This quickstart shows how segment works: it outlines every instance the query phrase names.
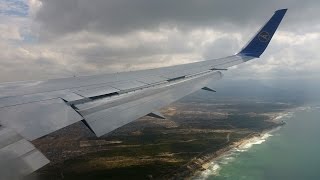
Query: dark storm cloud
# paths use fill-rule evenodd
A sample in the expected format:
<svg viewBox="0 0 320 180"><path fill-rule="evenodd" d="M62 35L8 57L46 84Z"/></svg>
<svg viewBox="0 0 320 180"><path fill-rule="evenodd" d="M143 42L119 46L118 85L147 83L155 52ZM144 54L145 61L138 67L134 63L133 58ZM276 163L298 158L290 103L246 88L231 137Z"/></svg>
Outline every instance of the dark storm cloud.
<svg viewBox="0 0 320 180"><path fill-rule="evenodd" d="M16 80L57 78L74 74L116 72L132 69L141 69L165 66L221 57L238 52L240 49L272 14L276 10L282 8L290 8L277 34L264 55L264 60L255 62L241 67L243 74L250 74L256 72L263 76L279 73L292 74L296 72L306 72L304 68L313 70L308 72L317 72L320 65L318 54L320 35L320 0L175 0L40 0L29 0L29 17L20 18L7 17L0 20L0 47L5 50L0 55L0 81ZM28 35L38 40L32 43L23 41L26 30ZM300 61L308 56L308 60L301 65ZM307 48L308 52L300 51Z"/></svg>
<svg viewBox="0 0 320 180"><path fill-rule="evenodd" d="M42 0L43 5L37 15L37 20L42 23L42 28L47 32L58 35L75 32L85 29L87 30L108 33L125 33L138 30L150 30L158 28L160 26L177 26L181 28L208 27L221 28L219 24L230 23L240 25L251 23L260 24L268 18L274 10L281 8L289 8L291 17L287 22L289 24L294 22L298 24L315 21L319 21L317 17L319 17L319 7L314 4L320 4L318 0L244 0L161 0L81 0Z"/></svg>

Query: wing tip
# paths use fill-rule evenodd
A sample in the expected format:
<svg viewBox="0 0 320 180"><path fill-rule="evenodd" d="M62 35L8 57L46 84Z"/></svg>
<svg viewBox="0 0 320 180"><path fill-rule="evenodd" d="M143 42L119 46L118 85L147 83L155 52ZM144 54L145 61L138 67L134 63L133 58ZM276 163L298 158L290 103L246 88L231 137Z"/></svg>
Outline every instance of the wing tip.
<svg viewBox="0 0 320 180"><path fill-rule="evenodd" d="M249 42L238 54L244 56L249 56L257 58L259 58L261 54L265 51L269 44L273 36L278 28L288 9L280 9L276 11L275 12L275 13L267 22Z"/></svg>
<svg viewBox="0 0 320 180"><path fill-rule="evenodd" d="M288 8L281 8L283 9L279 9L274 12L287 12Z"/></svg>

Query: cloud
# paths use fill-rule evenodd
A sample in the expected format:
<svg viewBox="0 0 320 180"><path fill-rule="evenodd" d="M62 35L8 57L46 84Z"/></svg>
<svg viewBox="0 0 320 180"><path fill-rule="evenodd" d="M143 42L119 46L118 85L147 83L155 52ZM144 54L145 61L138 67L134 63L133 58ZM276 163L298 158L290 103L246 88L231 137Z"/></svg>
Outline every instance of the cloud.
<svg viewBox="0 0 320 180"><path fill-rule="evenodd" d="M178 0L174 1L168 0L157 1L141 0L129 1L131 0L93 0L89 1L81 0L71 0L67 1L61 0L43 1L43 8L41 8L37 16L37 20L45 27L46 31L55 34L62 34L75 32L84 29L107 33L124 33L148 29L150 30L165 26L192 29L195 27L214 27L215 29L224 28L222 24L231 24L239 26L245 24L252 23L256 25L263 23L274 10L281 8L290 8L292 18L286 20L290 23L305 24L307 18L308 22L314 21L318 22L317 13L319 7L314 5L319 3L315 0L297 1L299 0L276 0L264 1L260 0L256 1L248 0L239 1L227 0L223 1L215 0L201 0L197 1L191 0ZM299 13L304 10L305 13Z"/></svg>
<svg viewBox="0 0 320 180"><path fill-rule="evenodd" d="M319 72L320 64L320 56L317 52L319 47L318 41L320 40L320 33L306 33L303 35L298 35L294 33L290 32L280 32L273 40L271 46L262 57L262 58L253 62L249 62L249 65L240 65L235 72L231 74L230 79L232 76L237 77L249 77L251 78L256 77L283 79L283 78L298 79L310 77L320 78Z"/></svg>
<svg viewBox="0 0 320 180"><path fill-rule="evenodd" d="M138 0L133 1L129 0L50 0L44 1L32 0L18 1L27 7L27 14L25 8L15 8L16 14L26 14L22 16L16 16L7 13L0 15L0 46L4 51L0 55L0 81L56 78L77 75L82 75L133 70L173 65L221 57L236 53L271 15L274 10L285 7L289 8L288 13L275 38L261 59L239 67L232 73L226 73L238 77L274 77L278 76L289 77L299 74L307 76L318 74L317 70L320 66L318 59L320 20L318 19L320 10L320 3L315 0L284 0L256 1L248 0L238 1L224 0L180 0L174 1L164 0L160 1ZM5 3L0 3L0 9L10 9L8 2L12 4L10 0L6 0Z"/></svg>

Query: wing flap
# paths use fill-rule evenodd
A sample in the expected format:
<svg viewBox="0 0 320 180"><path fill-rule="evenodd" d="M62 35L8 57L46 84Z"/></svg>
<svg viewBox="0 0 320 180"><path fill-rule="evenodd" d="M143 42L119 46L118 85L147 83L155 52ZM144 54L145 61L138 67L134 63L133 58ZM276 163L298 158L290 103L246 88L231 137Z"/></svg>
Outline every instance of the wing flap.
<svg viewBox="0 0 320 180"><path fill-rule="evenodd" d="M31 103L59 98L61 98L67 101L73 101L78 100L84 98L76 94L71 92L67 90L63 90L61 91L57 91L42 93L38 93L34 94L17 96L11 97L4 97L0 98L0 109L6 107L19 105Z"/></svg>
<svg viewBox="0 0 320 180"><path fill-rule="evenodd" d="M107 85L101 86L101 85L97 87L88 87L80 89L81 90L74 91L75 93L87 98L99 96L108 94L113 93L121 91L120 90L110 86L105 86Z"/></svg>
<svg viewBox="0 0 320 180"><path fill-rule="evenodd" d="M211 72L203 76L187 80L177 83L170 84L155 88L150 88L143 91L138 92L133 96L129 96L125 103L119 102L117 106L115 101L109 101L107 100L103 101L91 102L91 106L87 106L86 110L80 108L85 106L80 106L79 113L83 116L87 123L97 136L101 136L130 122L141 117L146 115L163 107L183 97L200 89L206 85L213 81L221 78L222 76L220 72ZM91 111L87 110L90 108L91 107ZM121 101L122 99L118 99ZM108 105L110 106L108 109Z"/></svg>
<svg viewBox="0 0 320 180"><path fill-rule="evenodd" d="M1 179L19 179L26 175L31 173L49 163L49 160L29 142L21 137L20 135L16 133L11 129L3 127L0 127L0 160L1 158L0 165L0 169Z"/></svg>
<svg viewBox="0 0 320 180"><path fill-rule="evenodd" d="M146 85L148 84L137 81L122 81L120 82L109 83L111 84L109 85L117 89L123 90L127 90L136 88L145 86Z"/></svg>
<svg viewBox="0 0 320 180"><path fill-rule="evenodd" d="M0 108L0 118L1 125L12 128L18 133L28 140L33 140L55 131L59 129L84 119L61 99L57 98L58 99L54 99L18 105L8 107Z"/></svg>
<svg viewBox="0 0 320 180"><path fill-rule="evenodd" d="M283 9L278 11L240 53L224 58L154 69L119 73L77 77L39 81L7 83L0 84L0 177L6 179L14 179L9 176L14 168L17 175L30 173L49 162L34 146L27 141L35 139L77 122L85 118L85 122L99 137L134 120L157 110L177 100L210 84L215 80L220 79L222 75L219 69L224 69L250 60L260 56L264 51L287 10Z"/></svg>

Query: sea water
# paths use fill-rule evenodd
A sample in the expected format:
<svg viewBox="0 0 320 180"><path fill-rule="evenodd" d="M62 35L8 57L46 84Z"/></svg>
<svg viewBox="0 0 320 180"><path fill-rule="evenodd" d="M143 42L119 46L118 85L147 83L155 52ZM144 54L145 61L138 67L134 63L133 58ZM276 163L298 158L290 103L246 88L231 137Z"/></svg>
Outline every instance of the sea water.
<svg viewBox="0 0 320 180"><path fill-rule="evenodd" d="M211 163L210 167L206 170L197 175L194 179L241 180L302 180L312 180L320 179L320 109L316 107L309 107L307 108L301 108L292 113L287 114L279 117L280 118L288 123L280 129L272 132L266 133L263 137L254 139L237 149L235 149Z"/></svg>

